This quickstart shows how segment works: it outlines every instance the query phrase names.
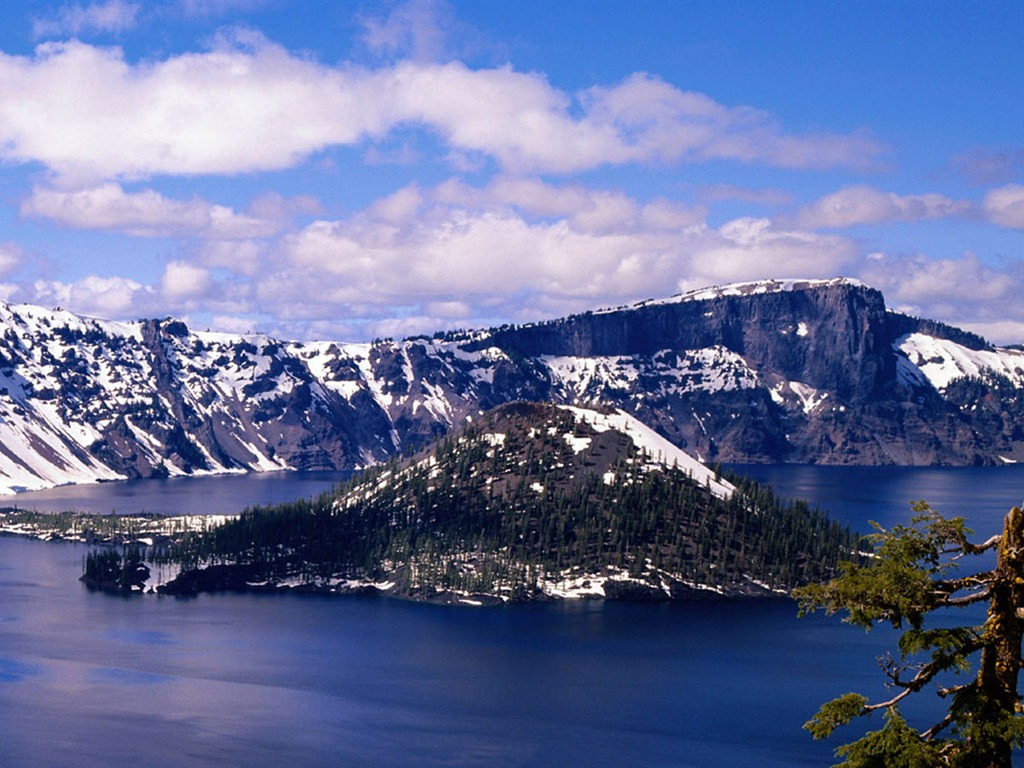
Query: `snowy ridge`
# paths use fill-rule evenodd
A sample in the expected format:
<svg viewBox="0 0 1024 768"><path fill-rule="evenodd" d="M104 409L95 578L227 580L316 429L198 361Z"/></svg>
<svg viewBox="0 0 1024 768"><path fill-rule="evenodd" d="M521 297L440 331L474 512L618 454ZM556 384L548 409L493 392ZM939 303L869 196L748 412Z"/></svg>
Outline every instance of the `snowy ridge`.
<svg viewBox="0 0 1024 768"><path fill-rule="evenodd" d="M854 278L839 277L828 279L776 279L741 282L699 289L679 294L663 299L650 299L630 305L625 305L612 309L600 310L607 312L696 301L705 301L730 296L750 296L827 287L846 286L861 288L867 287L864 283Z"/></svg>

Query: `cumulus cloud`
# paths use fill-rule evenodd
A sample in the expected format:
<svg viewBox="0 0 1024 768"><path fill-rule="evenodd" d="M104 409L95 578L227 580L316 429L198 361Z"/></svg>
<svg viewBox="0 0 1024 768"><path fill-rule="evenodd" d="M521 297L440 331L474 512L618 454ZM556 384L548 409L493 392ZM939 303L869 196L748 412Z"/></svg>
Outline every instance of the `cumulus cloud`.
<svg viewBox="0 0 1024 768"><path fill-rule="evenodd" d="M104 180L135 180L159 174L231 174L291 168L325 148L385 140L397 131L417 127L437 135L462 162L481 155L516 173L568 173L616 163L693 162L721 159L791 168L866 167L874 163L885 148L868 136L827 134L790 135L771 114L745 107L729 107L646 74L636 74L615 85L595 87L575 96L561 91L540 74L516 72L511 66L476 70L456 61L442 64L406 61L373 70L348 64L331 67L292 54L255 33L236 30L220 37L210 51L170 56L163 60L129 62L120 49L94 47L76 40L41 44L31 57L0 55L0 77L6 94L0 105L0 156L12 162L39 162L63 179L83 185Z"/></svg>
<svg viewBox="0 0 1024 768"><path fill-rule="evenodd" d="M74 191L38 187L21 205L21 215L46 218L66 227L120 232L140 237L202 237L212 239L239 239L269 237L281 228L280 211L265 203L258 206L275 218L262 218L238 213L228 207L212 204L196 198L186 201L171 200L153 190L128 193L117 183L105 184Z"/></svg>
<svg viewBox="0 0 1024 768"><path fill-rule="evenodd" d="M119 50L93 47L76 41L44 44L31 59L0 55L0 78L5 84L5 98L0 108L0 145L8 160L40 162L62 177L78 180L143 177L155 174L193 174L230 173L288 168L315 150L333 143L352 143L367 127L359 102L370 94L361 91L356 78L343 88L348 76L287 55L282 49L268 44L246 49L247 41L237 38L206 54L186 54L158 62L128 64ZM348 115L335 121L330 117Z"/></svg>
<svg viewBox="0 0 1024 768"><path fill-rule="evenodd" d="M1017 184L1011 184L991 191L985 197L983 208L989 220L1000 226L1015 229L1024 229L1024 186Z"/></svg>
<svg viewBox="0 0 1024 768"><path fill-rule="evenodd" d="M1019 343L1024 340L1024 335L1012 333L1013 329L1024 325L1024 305L1020 301L1019 292L1024 280L1024 266L1014 263L993 266L985 263L976 254L968 253L959 258L933 259L921 254L895 255L876 253L866 260L858 276L869 284L882 290L890 307L913 315L945 321L983 334L995 343Z"/></svg>
<svg viewBox="0 0 1024 768"><path fill-rule="evenodd" d="M267 251L268 245L265 241L253 240L218 240L204 243L196 251L197 260L207 267L220 268L234 274L250 277L257 275L264 268L263 258Z"/></svg>
<svg viewBox="0 0 1024 768"><path fill-rule="evenodd" d="M372 315L380 328L390 307L412 308L392 315L440 321L435 327L485 324L489 318L532 320L734 280L794 274L801 277L830 277L843 271L856 258L855 246L842 237L775 229L768 220L739 219L718 228L710 227L691 210L667 199L643 205L619 193L505 178L480 189L452 181L431 189L410 187L345 220L319 220L282 239L275 271L261 276L258 291L260 306L293 321L330 315Z"/></svg>
<svg viewBox="0 0 1024 768"><path fill-rule="evenodd" d="M106 0L108 1L83 5L78 4L61 6L54 15L44 18L38 18L33 21L33 31L36 38L52 37L65 35L76 36L92 33L121 33L135 28L140 8L139 4L127 2L123 0Z"/></svg>
<svg viewBox="0 0 1024 768"><path fill-rule="evenodd" d="M726 223L715 232L716 236L707 245L696 260L694 274L685 284L688 289L702 287L714 283L777 277L823 278L845 273L857 256L856 246L850 241L838 236L826 236L804 231L776 228L768 218L740 218Z"/></svg>
<svg viewBox="0 0 1024 768"><path fill-rule="evenodd" d="M729 282L776 277L825 278L847 273L883 290L891 307L986 332L996 342L1021 341L1007 336L1024 318L1016 293L1024 280L1023 267L989 265L977 256L936 260L920 255L862 254L855 240L762 218L742 217L711 227L703 210L666 197L643 202L620 191L502 175L479 187L454 178L434 186L409 184L344 218L326 218L313 199L266 196L249 206L273 220L298 210L322 214L285 234L266 238L237 237L202 240L168 263L160 279L147 287L129 279L91 276L71 283L41 281L16 299L66 306L88 314L119 318L190 313L219 317L220 328L262 329L293 338L367 339L376 336L401 336L455 327L481 327L509 321L529 321ZM129 193L114 184L77 192L46 191L54 196L33 195L33 205L51 201L48 216L78 226L136 228L141 234L225 231L191 210L208 204L168 200L155 193ZM0 245L0 278L24 260L18 247ZM1005 188L993 196L992 211L1010 211L1019 189Z"/></svg>
<svg viewBox="0 0 1024 768"><path fill-rule="evenodd" d="M975 255L937 260L920 255L862 254L853 239L779 224L767 218L739 218L711 227L698 210L666 198L643 203L618 191L504 176L478 188L453 179L433 187L410 184L343 219L319 218L277 239L225 239L207 242L169 263L160 279L150 287L122 278L89 277L72 283L38 282L33 295L18 294L17 299L65 306L90 314L124 319L156 314L201 313L223 328L261 328L291 338L367 339L376 336L401 336L455 327L481 327L509 321L530 321L723 283L772 277L827 278L842 274L858 277L883 291L893 308L975 329L997 342L1021 341L1010 335L1024 319L1017 293L1024 278L1019 265L990 266ZM0 275L16 266L22 254L14 247L0 247ZM294 206L281 199L266 201L270 208Z"/></svg>
<svg viewBox="0 0 1024 768"><path fill-rule="evenodd" d="M794 218L795 226L807 228L841 228L865 224L896 221L917 221L969 215L974 208L968 201L957 201L943 195L931 193L927 194L902 196L865 186L850 186L828 195L797 212Z"/></svg>
<svg viewBox="0 0 1024 768"><path fill-rule="evenodd" d="M23 257L23 252L18 244L11 242L0 242L0 278L9 274L20 265Z"/></svg>
<svg viewBox="0 0 1024 768"><path fill-rule="evenodd" d="M212 282L212 278L209 271L201 267L181 261L175 261L168 264L161 280L161 293L171 301L177 303L187 299L202 297L208 290Z"/></svg>
<svg viewBox="0 0 1024 768"><path fill-rule="evenodd" d="M484 188L472 187L454 179L438 186L431 194L433 200L448 206L491 210L513 208L527 216L545 219L564 219L577 231L595 232L631 229L642 227L660 229L703 224L706 210L658 197L644 205L620 191L588 187L581 184L555 185L536 178L498 177Z"/></svg>
<svg viewBox="0 0 1024 768"><path fill-rule="evenodd" d="M826 133L798 136L786 134L772 114L746 106L728 108L699 93L682 91L657 77L644 73L635 73L613 87L595 86L584 93L582 99L586 114L583 122L596 128L611 131L619 140L619 152L625 160L699 160L723 159L761 163L782 168L871 167L885 148L865 133L844 136Z"/></svg>
<svg viewBox="0 0 1024 768"><path fill-rule="evenodd" d="M83 314L106 318L135 318L144 316L155 307L153 290L133 280L120 277L104 277L92 275L71 283L59 281L36 281L32 288L32 295L23 299L38 304L66 307Z"/></svg>
<svg viewBox="0 0 1024 768"><path fill-rule="evenodd" d="M1016 320L1003 320L972 322L962 324L965 329L980 335L995 344L1004 345L1021 345L1024 341L1024 319Z"/></svg>

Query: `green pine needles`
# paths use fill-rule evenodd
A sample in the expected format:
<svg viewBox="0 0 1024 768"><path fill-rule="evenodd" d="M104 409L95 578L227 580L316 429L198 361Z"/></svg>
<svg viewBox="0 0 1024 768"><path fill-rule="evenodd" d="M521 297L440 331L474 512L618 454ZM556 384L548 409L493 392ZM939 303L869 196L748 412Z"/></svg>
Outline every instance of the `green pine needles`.
<svg viewBox="0 0 1024 768"><path fill-rule="evenodd" d="M937 765L955 768L1010 768L1012 751L1024 745L1024 719L1018 687L1024 619L1024 514L1016 506L1006 515L1002 533L981 544L970 543L963 518L945 518L920 501L909 526L896 526L888 531L875 524L875 533L868 537L874 547L859 563L844 562L836 579L796 590L802 614L821 609L830 614L845 612L845 621L867 630L884 621L901 631L898 657L887 656L879 661L893 695L888 700L872 703L861 694L849 693L825 703L805 727L816 739L828 738L837 728L881 709L885 714L884 727L836 750L846 768L930 768ZM943 717L922 730L910 726L899 710L906 697L930 688L949 704ZM985 621L976 626L931 627L926 624L934 611L960 608L981 603L988 605ZM993 569L960 574L966 559L995 550L996 564Z"/></svg>

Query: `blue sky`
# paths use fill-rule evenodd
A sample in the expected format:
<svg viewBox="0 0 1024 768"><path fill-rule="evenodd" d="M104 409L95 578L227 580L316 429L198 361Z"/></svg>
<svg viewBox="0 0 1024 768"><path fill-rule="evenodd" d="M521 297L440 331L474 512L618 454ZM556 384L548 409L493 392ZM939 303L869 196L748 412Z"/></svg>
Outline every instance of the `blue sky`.
<svg viewBox="0 0 1024 768"><path fill-rule="evenodd" d="M44 304L117 320L178 315L199 328L264 332L287 338L357 340L546 318L718 284L772 277L855 277L882 290L891 307L977 330L997 343L1024 343L1024 4L1016 2L298 2L110 1L95 3L7 3L0 35L0 300Z"/></svg>

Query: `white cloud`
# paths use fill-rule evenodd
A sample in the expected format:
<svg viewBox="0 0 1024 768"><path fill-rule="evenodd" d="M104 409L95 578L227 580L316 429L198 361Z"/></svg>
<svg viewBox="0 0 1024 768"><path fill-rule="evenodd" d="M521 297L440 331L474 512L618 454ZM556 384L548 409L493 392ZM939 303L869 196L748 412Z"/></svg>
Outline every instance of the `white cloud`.
<svg viewBox="0 0 1024 768"><path fill-rule="evenodd" d="M343 221L320 220L283 239L275 270L262 275L258 292L261 308L288 319L368 314L382 322L390 307L412 307L415 311L395 313L402 317L428 317L474 325L495 317L532 320L734 280L775 276L830 277L840 273L855 259L855 246L841 237L774 229L768 220L738 219L716 230L695 219L693 212L668 200L642 206L620 194L530 181L499 181L487 187L473 188L452 181L433 189L411 188ZM591 204L606 197L617 202L611 215L580 216L580 212L604 210Z"/></svg>
<svg viewBox="0 0 1024 768"><path fill-rule="evenodd" d="M682 91L658 78L645 73L635 73L613 87L596 86L584 93L582 100L586 114L582 122L598 130L612 132L620 156L617 161L636 160L698 161L721 159L760 163L783 168L871 167L884 149L865 133L843 136L824 133L798 137L785 133L770 113L745 106L727 107L700 93Z"/></svg>
<svg viewBox="0 0 1024 768"><path fill-rule="evenodd" d="M161 294L172 302L182 302L189 299L200 298L208 291L212 283L212 278L209 271L201 267L181 261L175 261L168 264L161 280Z"/></svg>
<svg viewBox="0 0 1024 768"><path fill-rule="evenodd" d="M475 155L492 158L508 171L567 173L606 165L639 162L690 162L723 159L793 168L870 166L884 149L864 135L788 135L770 114L744 107L728 107L645 74L633 75L618 85L594 87L576 97L554 88L543 76L510 68L472 69L461 63L424 64L407 61L374 70L343 64L332 68L294 55L254 33L237 30L220 38L212 51L175 55L159 61L128 62L120 49L95 47L76 41L43 43L31 58L0 54L0 78L6 95L0 103L0 155L11 162L39 162L64 179L95 185L99 180L144 178L155 175L230 174L291 168L321 149L382 140L413 125L436 133L448 146L452 157L471 162Z"/></svg>
<svg viewBox="0 0 1024 768"><path fill-rule="evenodd" d="M196 198L188 201L171 200L152 190L129 193L116 183L109 183L76 191L38 187L21 205L21 215L47 218L63 226L79 229L115 231L141 237L201 237L213 239L237 239L267 237L276 233L281 228L281 222L237 213L228 207L212 204Z"/></svg>
<svg viewBox="0 0 1024 768"><path fill-rule="evenodd" d="M423 197L417 184L411 184L377 201L368 209L368 213L371 218L383 221L401 222L409 220L415 216L423 203Z"/></svg>
<svg viewBox="0 0 1024 768"><path fill-rule="evenodd" d="M263 259L268 247L266 241L244 240L217 240L202 244L196 254L197 260L208 267L221 268L235 274L250 277L256 276L263 267Z"/></svg>
<svg viewBox="0 0 1024 768"><path fill-rule="evenodd" d="M458 319L464 319L472 316L473 311L470 305L465 302L448 300L450 301L441 301L429 302L425 308L428 313L435 317L444 318L445 320Z"/></svg>
<svg viewBox="0 0 1024 768"><path fill-rule="evenodd" d="M235 173L291 167L312 152L332 144L354 143L377 119L371 92L365 92L366 74L353 76L289 56L282 48L257 42L254 49L239 40L204 54L183 54L161 62L127 63L119 50L96 48L76 41L41 45L32 59L0 55L0 78L5 84L6 97L0 105L0 144L7 159L40 162L63 177L81 180L146 177L155 174Z"/></svg>
<svg viewBox="0 0 1024 768"><path fill-rule="evenodd" d="M1019 345L1024 343L1024 319L1020 320L1002 320L979 322L967 322L962 324L963 328L980 335L995 344L1006 345L1014 344Z"/></svg>
<svg viewBox="0 0 1024 768"><path fill-rule="evenodd" d="M440 185L431 193L432 200L449 206L485 210L515 209L526 216L548 219L564 219L577 231L594 233L630 229L669 229L702 224L706 213L703 208L694 208L675 201L657 198L644 205L619 191L592 188L579 184L553 185L537 178L499 177L484 188L471 187L453 179Z"/></svg>
<svg viewBox="0 0 1024 768"><path fill-rule="evenodd" d="M253 318L227 315L216 315L212 317L212 327L221 332L240 334L249 334L255 332L255 326Z"/></svg>
<svg viewBox="0 0 1024 768"><path fill-rule="evenodd" d="M988 192L984 201L983 208L990 221L1000 226L1015 229L1024 229L1024 186L1017 184L1010 184Z"/></svg>
<svg viewBox="0 0 1024 768"><path fill-rule="evenodd" d="M930 259L920 255L903 257L883 256L870 260L865 271L871 283L884 290L892 301L918 306L944 302L987 303L1011 296L1019 289L1011 275L986 265L974 254L966 254L960 259Z"/></svg>
<svg viewBox="0 0 1024 768"><path fill-rule="evenodd" d="M104 2L81 5L65 5L60 7L54 16L47 18L36 18L33 23L33 31L36 38L63 36L78 36L84 33L123 32L135 29L140 8L139 4L127 2L123 0L108 0Z"/></svg>
<svg viewBox="0 0 1024 768"><path fill-rule="evenodd" d="M893 308L979 330L998 342L1021 340L1008 336L1024 318L1017 295L1022 277L1017 266L992 267L971 253L959 259L932 260L922 256L894 256L878 251L863 255L854 240L779 225L766 218L739 218L711 228L693 208L663 198L644 204L614 190L589 189L576 184L556 185L534 179L499 178L479 188L452 179L435 187L407 186L344 219L317 219L277 240L247 239L209 241L168 265L157 285L145 286L128 279L90 276L74 283L38 282L33 295L19 294L17 299L66 306L88 314L124 318L158 314L200 313L231 319L230 328L263 328L296 338L363 338L406 335L456 327L480 327L508 321L530 321L718 284L771 277L831 277L848 273L882 290ZM6 269L14 269L22 255L16 248L6 247ZM294 208L281 200L267 202L269 208Z"/></svg>
<svg viewBox="0 0 1024 768"><path fill-rule="evenodd" d="M0 242L0 277L6 276L12 272L20 265L23 257L22 249L16 243L10 242Z"/></svg>
<svg viewBox="0 0 1024 768"><path fill-rule="evenodd" d="M152 289L130 279L119 277L103 277L91 275L72 283L39 280L33 285L31 295L25 296L23 300L46 305L67 307L79 313L104 318L136 318L144 316L155 307Z"/></svg>
<svg viewBox="0 0 1024 768"><path fill-rule="evenodd" d="M259 195L251 202L247 209L248 214L258 219L274 221L283 221L293 216L314 216L322 214L323 206L318 199L310 195L299 195L291 197L286 197L274 192L267 192Z"/></svg>
<svg viewBox="0 0 1024 768"><path fill-rule="evenodd" d="M420 62L441 60L451 55L456 31L466 33L470 28L459 20L450 4L436 0L416 0L389 6L387 14L380 16L363 15L361 19L364 29L361 42L372 52L384 55L398 55Z"/></svg>
<svg viewBox="0 0 1024 768"><path fill-rule="evenodd" d="M857 254L855 245L845 238L795 230L776 229L769 219L742 218L728 222L718 229L695 257L692 273L680 284L687 289L695 289L718 283L781 277L822 278L844 274L854 262Z"/></svg>
<svg viewBox="0 0 1024 768"><path fill-rule="evenodd" d="M1020 263L994 266L984 263L976 254L968 253L959 258L932 259L922 255L894 255L875 253L866 260L857 276L884 293L889 306L901 312L942 321L973 330L987 329L985 336L995 343L1018 343L1024 340L1024 336L1011 334L1012 329L1018 324L1024 324L1024 308L1019 295L1024 276Z"/></svg>
<svg viewBox="0 0 1024 768"><path fill-rule="evenodd" d="M693 207L662 198L658 198L644 205L640 213L643 227L663 230L678 229L700 225L705 221L707 213L706 209L702 207Z"/></svg>
<svg viewBox="0 0 1024 768"><path fill-rule="evenodd" d="M797 212L793 220L797 226L807 228L841 228L865 224L896 221L917 221L969 215L973 209L972 203L964 201L957 201L943 195L931 193L927 194L901 196L865 186L851 186L828 195Z"/></svg>

